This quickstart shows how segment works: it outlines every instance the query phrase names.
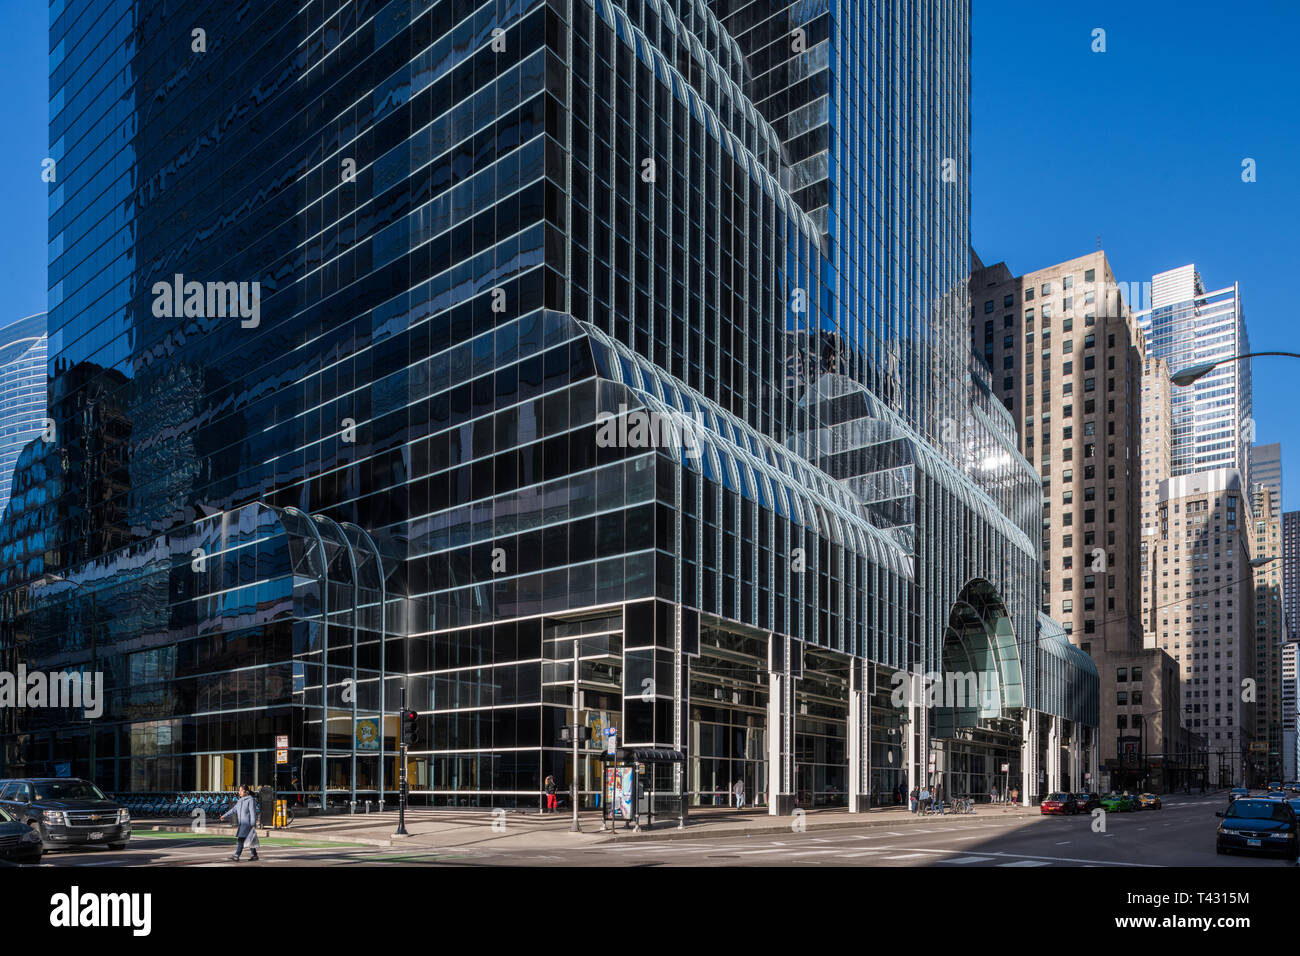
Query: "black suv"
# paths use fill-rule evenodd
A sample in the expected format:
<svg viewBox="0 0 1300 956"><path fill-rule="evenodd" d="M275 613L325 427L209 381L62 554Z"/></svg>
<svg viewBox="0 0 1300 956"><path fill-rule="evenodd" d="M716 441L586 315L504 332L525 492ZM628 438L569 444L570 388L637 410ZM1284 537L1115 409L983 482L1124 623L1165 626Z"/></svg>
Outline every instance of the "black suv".
<svg viewBox="0 0 1300 956"><path fill-rule="evenodd" d="M132 835L129 812L119 804L108 798L93 783L75 778L17 778L0 781L0 805L17 820L27 824L39 833L44 847L48 849L87 844L106 844L112 850L122 850Z"/></svg>

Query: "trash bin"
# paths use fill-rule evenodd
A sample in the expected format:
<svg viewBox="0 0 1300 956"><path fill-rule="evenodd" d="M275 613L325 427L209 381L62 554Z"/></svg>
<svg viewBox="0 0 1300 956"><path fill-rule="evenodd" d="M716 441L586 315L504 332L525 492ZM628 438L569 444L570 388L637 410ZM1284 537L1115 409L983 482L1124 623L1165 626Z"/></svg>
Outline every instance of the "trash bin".
<svg viewBox="0 0 1300 956"><path fill-rule="evenodd" d="M261 825L265 827L272 827L275 810L274 789L268 785L262 785L258 791L258 797Z"/></svg>

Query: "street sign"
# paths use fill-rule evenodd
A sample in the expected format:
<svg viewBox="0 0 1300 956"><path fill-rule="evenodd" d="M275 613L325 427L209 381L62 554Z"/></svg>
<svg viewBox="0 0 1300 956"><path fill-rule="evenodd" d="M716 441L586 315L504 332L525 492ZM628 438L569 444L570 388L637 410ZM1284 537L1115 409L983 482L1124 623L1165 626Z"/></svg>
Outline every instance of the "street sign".
<svg viewBox="0 0 1300 956"><path fill-rule="evenodd" d="M275 739L275 749L287 749L289 746L289 737L286 733L285 735L277 735Z"/></svg>
<svg viewBox="0 0 1300 956"><path fill-rule="evenodd" d="M616 729L611 727L605 730L606 742L606 753L612 755L616 753L616 746L617 734Z"/></svg>
<svg viewBox="0 0 1300 956"><path fill-rule="evenodd" d="M289 760L287 749L276 749L276 764L281 765L288 764Z"/></svg>
<svg viewBox="0 0 1300 956"><path fill-rule="evenodd" d="M1001 772L1006 773L1009 771L1009 764L1004 761L1001 765Z"/></svg>

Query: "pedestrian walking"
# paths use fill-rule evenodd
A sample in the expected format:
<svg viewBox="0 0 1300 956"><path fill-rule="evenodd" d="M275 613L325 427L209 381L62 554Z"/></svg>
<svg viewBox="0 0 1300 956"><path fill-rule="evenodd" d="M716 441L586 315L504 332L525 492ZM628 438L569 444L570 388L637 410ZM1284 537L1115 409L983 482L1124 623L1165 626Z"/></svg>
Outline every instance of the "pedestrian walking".
<svg viewBox="0 0 1300 956"><path fill-rule="evenodd" d="M1012 787L1010 794L1010 803L1014 805L1018 804L1019 798L1019 792L1018 787Z"/></svg>
<svg viewBox="0 0 1300 956"><path fill-rule="evenodd" d="M743 778L736 780L733 790L736 802L736 808L740 809L744 807L745 799L745 787Z"/></svg>
<svg viewBox="0 0 1300 956"><path fill-rule="evenodd" d="M548 774L544 782L544 789L546 797L546 808L545 812L555 812L557 808L557 792L558 788L557 783L553 775Z"/></svg>
<svg viewBox="0 0 1300 956"><path fill-rule="evenodd" d="M920 812L923 814L929 811L931 797L931 792L928 786L923 786L920 792Z"/></svg>
<svg viewBox="0 0 1300 956"><path fill-rule="evenodd" d="M910 792L910 810L913 814L917 813L919 804L919 790L915 785Z"/></svg>
<svg viewBox="0 0 1300 956"><path fill-rule="evenodd" d="M237 828L236 834L238 841L236 849L231 858L234 861L239 861L246 842L251 852L251 861L257 861L259 843L256 829L260 808L246 785L241 785L238 789L238 798L233 806L221 816L222 821L234 815Z"/></svg>

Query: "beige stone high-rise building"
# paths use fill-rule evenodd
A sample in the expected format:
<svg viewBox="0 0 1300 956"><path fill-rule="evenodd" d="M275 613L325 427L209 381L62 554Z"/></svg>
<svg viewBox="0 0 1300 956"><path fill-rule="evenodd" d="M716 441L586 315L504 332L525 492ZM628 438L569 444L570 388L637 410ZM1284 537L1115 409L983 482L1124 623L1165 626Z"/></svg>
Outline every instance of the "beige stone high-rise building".
<svg viewBox="0 0 1300 956"><path fill-rule="evenodd" d="M1152 713L1160 714L1162 735L1169 736L1178 725L1177 710L1169 716L1171 695L1177 698L1177 682L1163 682L1155 695L1131 684L1135 669L1143 682L1171 673L1167 660L1143 644L1139 566L1142 525L1142 492L1144 339L1121 295L1105 253L1098 251L1017 277L1002 262L976 270L970 279L972 346L992 371L993 388L1018 422L1020 450L1039 470L1043 487L1043 612L1062 622L1072 640L1095 659L1101 675L1101 759L1112 764L1134 729L1141 738ZM1161 753L1164 745L1159 738L1141 743L1142 755ZM1168 375L1166 366L1164 403L1168 407Z"/></svg>
<svg viewBox="0 0 1300 956"><path fill-rule="evenodd" d="M1254 519L1252 523L1252 557L1260 566L1254 569L1255 645L1257 700L1255 719L1254 742L1251 764L1255 775L1252 784L1266 783L1271 780L1281 781L1283 774L1283 678L1282 644L1284 636L1282 586L1283 575L1281 513L1273 498L1273 489L1266 484L1255 484L1253 491Z"/></svg>
<svg viewBox="0 0 1300 956"><path fill-rule="evenodd" d="M1209 750L1209 782L1224 786L1243 782L1255 734L1255 691L1250 690L1255 678L1255 613L1251 559L1251 504L1237 469L1219 469L1166 479L1161 486L1155 533L1147 538L1152 591L1150 625L1154 644L1178 661L1185 718L1191 732L1202 735Z"/></svg>
<svg viewBox="0 0 1300 956"><path fill-rule="evenodd" d="M1154 533L1154 523L1160 499L1160 482L1171 477L1171 388L1169 364L1165 359L1147 355L1144 359L1141 383L1141 504L1143 536Z"/></svg>

